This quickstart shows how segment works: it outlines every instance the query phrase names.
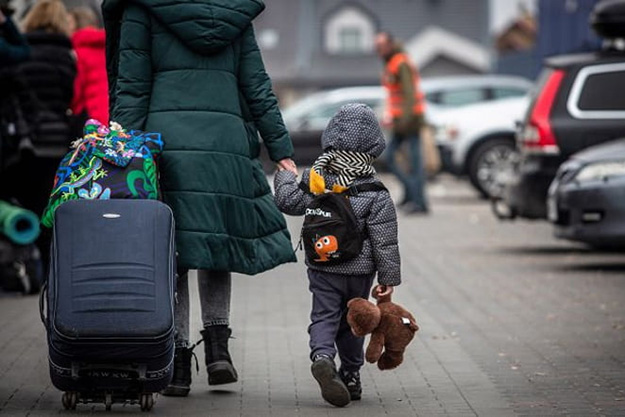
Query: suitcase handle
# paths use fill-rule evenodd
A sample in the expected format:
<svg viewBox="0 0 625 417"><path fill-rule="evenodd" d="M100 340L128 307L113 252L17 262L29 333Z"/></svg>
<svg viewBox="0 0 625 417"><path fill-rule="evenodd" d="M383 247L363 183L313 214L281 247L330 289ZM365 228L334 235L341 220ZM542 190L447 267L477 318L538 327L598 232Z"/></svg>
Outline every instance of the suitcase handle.
<svg viewBox="0 0 625 417"><path fill-rule="evenodd" d="M48 330L48 319L45 314L44 307L45 309L45 300L47 297L48 288L47 281L43 284L39 297L39 306L40 318L46 330Z"/></svg>

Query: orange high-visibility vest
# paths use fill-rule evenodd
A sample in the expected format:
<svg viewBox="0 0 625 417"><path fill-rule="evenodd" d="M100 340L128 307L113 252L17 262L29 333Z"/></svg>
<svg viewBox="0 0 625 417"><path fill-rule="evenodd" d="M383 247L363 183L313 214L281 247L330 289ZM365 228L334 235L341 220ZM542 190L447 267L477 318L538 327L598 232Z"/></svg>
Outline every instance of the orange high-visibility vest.
<svg viewBox="0 0 625 417"><path fill-rule="evenodd" d="M420 115L424 113L425 109L424 97L419 87L420 81L419 74L415 66L410 60L407 54L403 52L398 52L387 62L382 82L388 93L387 106L387 115L393 118L401 118L403 115L403 103L404 99L403 94L399 80L399 69L402 64L407 64L411 71L414 84L414 89L415 93L413 111L413 115Z"/></svg>

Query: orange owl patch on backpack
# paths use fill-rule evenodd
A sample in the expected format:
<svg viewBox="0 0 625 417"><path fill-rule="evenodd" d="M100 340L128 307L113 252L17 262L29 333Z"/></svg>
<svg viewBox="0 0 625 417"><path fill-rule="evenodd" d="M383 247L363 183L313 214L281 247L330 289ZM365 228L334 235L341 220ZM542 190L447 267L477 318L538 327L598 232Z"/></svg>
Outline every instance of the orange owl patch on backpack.
<svg viewBox="0 0 625 417"><path fill-rule="evenodd" d="M330 258L327 256L332 256L338 249L338 242L337 237L330 235L319 238L315 244L315 250L319 258L314 260L317 262L327 262Z"/></svg>

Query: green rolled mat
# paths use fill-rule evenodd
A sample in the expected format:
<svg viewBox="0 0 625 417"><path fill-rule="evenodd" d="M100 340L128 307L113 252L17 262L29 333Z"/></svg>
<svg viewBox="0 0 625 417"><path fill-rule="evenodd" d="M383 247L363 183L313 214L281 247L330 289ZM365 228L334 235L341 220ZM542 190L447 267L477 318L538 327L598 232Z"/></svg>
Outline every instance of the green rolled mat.
<svg viewBox="0 0 625 417"><path fill-rule="evenodd" d="M24 245L32 243L36 240L40 232L39 218L36 214L28 210L19 207L13 206L6 202L0 200L0 232L16 244Z"/></svg>

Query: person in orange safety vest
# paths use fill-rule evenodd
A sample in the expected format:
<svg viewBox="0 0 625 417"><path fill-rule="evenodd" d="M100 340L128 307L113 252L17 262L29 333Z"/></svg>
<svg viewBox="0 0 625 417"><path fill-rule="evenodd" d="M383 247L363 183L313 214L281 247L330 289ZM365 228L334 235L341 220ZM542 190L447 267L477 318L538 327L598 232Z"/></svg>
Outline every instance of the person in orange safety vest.
<svg viewBox="0 0 625 417"><path fill-rule="evenodd" d="M386 123L392 127L392 136L386 152L388 166L401 182L404 188L404 198L400 204L407 213L414 214L427 213L429 209L427 200L424 192L425 174L420 142L420 131L424 124L425 100L419 86L420 78L417 68L400 46L388 32L381 32L376 36L375 45L378 53L385 63L385 67L382 78L382 83L387 90L388 96L385 117ZM396 160L396 153L404 142L408 142L410 151L409 156L410 172L406 172L399 167Z"/></svg>

